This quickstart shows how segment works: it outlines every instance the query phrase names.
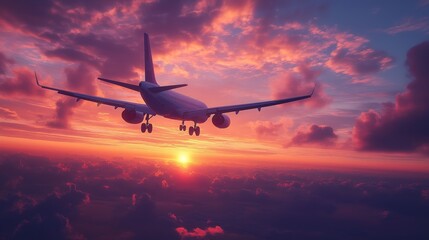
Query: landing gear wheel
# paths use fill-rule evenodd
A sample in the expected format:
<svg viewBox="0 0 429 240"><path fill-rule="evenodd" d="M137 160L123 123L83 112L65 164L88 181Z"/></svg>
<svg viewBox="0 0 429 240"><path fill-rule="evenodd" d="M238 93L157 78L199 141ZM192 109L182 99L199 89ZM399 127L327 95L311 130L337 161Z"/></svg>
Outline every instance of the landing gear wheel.
<svg viewBox="0 0 429 240"><path fill-rule="evenodd" d="M186 125L183 125L183 131L186 131Z"/></svg>
<svg viewBox="0 0 429 240"><path fill-rule="evenodd" d="M198 136L200 135L200 128L198 125L195 129L195 135Z"/></svg>
<svg viewBox="0 0 429 240"><path fill-rule="evenodd" d="M183 129L183 125L179 125L179 130L182 131Z"/></svg>
<svg viewBox="0 0 429 240"><path fill-rule="evenodd" d="M190 126L192 127L189 127L189 135L191 135L192 136L194 132L194 127Z"/></svg>
<svg viewBox="0 0 429 240"><path fill-rule="evenodd" d="M148 133L151 133L153 129L153 125L152 124L148 124L147 129Z"/></svg>
<svg viewBox="0 0 429 240"><path fill-rule="evenodd" d="M141 132L144 133L146 132L147 127L146 123L142 123L141 126Z"/></svg>

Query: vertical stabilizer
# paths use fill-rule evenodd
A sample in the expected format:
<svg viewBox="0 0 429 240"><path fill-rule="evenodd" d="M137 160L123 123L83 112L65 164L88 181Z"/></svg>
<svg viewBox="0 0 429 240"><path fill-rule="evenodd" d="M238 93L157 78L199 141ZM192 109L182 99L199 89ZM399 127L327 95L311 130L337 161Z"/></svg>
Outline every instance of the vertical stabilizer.
<svg viewBox="0 0 429 240"><path fill-rule="evenodd" d="M157 84L155 77L154 68L152 58L150 43L149 39L149 35L146 33L144 33L144 44L145 64L145 80L146 82L150 82L156 84Z"/></svg>

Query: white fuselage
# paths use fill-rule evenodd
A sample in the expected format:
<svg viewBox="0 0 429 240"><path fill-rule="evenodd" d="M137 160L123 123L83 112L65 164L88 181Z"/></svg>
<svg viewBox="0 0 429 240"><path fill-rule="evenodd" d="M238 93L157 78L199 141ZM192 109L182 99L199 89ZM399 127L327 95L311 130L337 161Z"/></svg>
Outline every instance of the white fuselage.
<svg viewBox="0 0 429 240"><path fill-rule="evenodd" d="M139 85L140 87L140 93L143 99L148 106L159 115L163 116L167 118L178 120L188 121L192 121L196 123L202 123L206 122L209 116L205 114L192 114L186 113L198 110L205 109L208 107L202 102L197 100L170 90L156 93L152 92L149 88L154 87L158 87L158 85L153 83L141 81Z"/></svg>

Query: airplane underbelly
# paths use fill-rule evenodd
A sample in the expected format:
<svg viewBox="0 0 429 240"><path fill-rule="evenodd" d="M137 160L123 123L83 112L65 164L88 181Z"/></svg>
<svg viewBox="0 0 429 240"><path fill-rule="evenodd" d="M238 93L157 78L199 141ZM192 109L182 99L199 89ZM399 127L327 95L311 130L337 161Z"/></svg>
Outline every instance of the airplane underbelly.
<svg viewBox="0 0 429 240"><path fill-rule="evenodd" d="M207 108L204 104L192 99L189 100L180 95L172 94L160 94L156 96L149 94L149 96L142 96L148 106L152 109L159 115L163 116L167 118L178 120L193 121L198 123L202 123L208 120L208 116L204 115L185 116L185 112L193 111L198 109Z"/></svg>

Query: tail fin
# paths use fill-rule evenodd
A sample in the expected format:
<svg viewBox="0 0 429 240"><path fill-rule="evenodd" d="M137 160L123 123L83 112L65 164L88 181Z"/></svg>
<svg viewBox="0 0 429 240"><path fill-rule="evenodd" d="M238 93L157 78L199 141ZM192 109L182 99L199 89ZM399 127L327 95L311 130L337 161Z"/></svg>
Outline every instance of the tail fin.
<svg viewBox="0 0 429 240"><path fill-rule="evenodd" d="M148 82L152 83L157 84L155 77L155 75L152 58L150 43L149 39L149 35L146 33L144 33L144 44L145 64L145 81Z"/></svg>

